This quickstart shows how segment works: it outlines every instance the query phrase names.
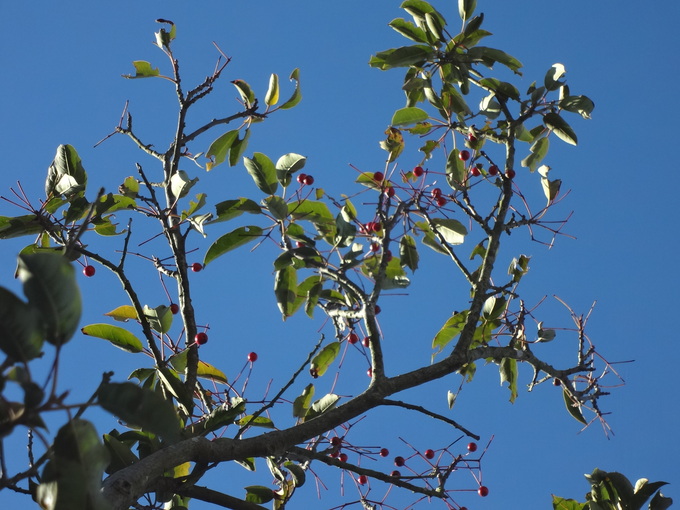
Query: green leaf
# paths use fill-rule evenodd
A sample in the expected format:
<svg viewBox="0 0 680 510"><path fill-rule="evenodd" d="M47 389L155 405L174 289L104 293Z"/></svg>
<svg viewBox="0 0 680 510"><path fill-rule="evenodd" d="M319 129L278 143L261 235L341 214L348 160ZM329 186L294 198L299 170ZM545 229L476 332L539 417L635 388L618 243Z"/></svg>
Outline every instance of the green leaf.
<svg viewBox="0 0 680 510"><path fill-rule="evenodd" d="M456 312L451 318L449 318L440 330L435 336L432 343L432 348L438 350L433 355L433 357L442 351L453 339L459 335L466 323L468 314L468 311Z"/></svg>
<svg viewBox="0 0 680 510"><path fill-rule="evenodd" d="M209 161L206 165L206 170L209 171L225 161L226 157L235 141L238 140L239 131L238 129L232 130L222 135L214 141L211 144L206 154L206 158L214 158L214 160Z"/></svg>
<svg viewBox="0 0 680 510"><path fill-rule="evenodd" d="M575 419L583 424L588 424L584 417L581 411L581 404L574 402L569 392L565 389L563 389L563 396L566 407L570 415Z"/></svg>
<svg viewBox="0 0 680 510"><path fill-rule="evenodd" d="M271 488L257 485L245 487L246 493L245 501L256 504L261 504L266 503L270 501L274 498L274 492Z"/></svg>
<svg viewBox="0 0 680 510"><path fill-rule="evenodd" d="M288 205L284 199L280 197L275 195L271 195L265 199L265 203L268 210L274 218L274 219L279 221L287 218L288 214Z"/></svg>
<svg viewBox="0 0 680 510"><path fill-rule="evenodd" d="M297 418L303 418L306 414L308 410L311 405L312 401L315 391L314 385L310 383L305 388L301 394L294 400L293 405L293 416Z"/></svg>
<svg viewBox="0 0 680 510"><path fill-rule="evenodd" d="M180 421L177 415L173 404L154 391L145 388L141 388L132 383L111 383L101 386L98 393L99 403L104 409L131 425L160 436L171 442L175 442L180 439Z"/></svg>
<svg viewBox="0 0 680 510"><path fill-rule="evenodd" d="M95 510L105 510L109 508L101 493L101 482L105 469L109 462L109 456L106 447L100 442L98 433L93 425L85 420L73 419L59 429L54 441L53 455L43 470L40 484L36 489L35 500L41 502L41 507L53 510L67 510L79 508Z"/></svg>
<svg viewBox="0 0 680 510"><path fill-rule="evenodd" d="M405 272L399 259L394 257L389 261L384 270L384 274L380 275L380 257L374 256L365 258L362 267L362 272L371 278L377 279L381 275L380 283L381 287L385 290L406 288L410 285L410 281Z"/></svg>
<svg viewBox="0 0 680 510"><path fill-rule="evenodd" d="M573 130L565 120L561 118L559 114L550 112L544 115L543 120L544 125L555 133L562 140L572 145L577 145L577 136Z"/></svg>
<svg viewBox="0 0 680 510"><path fill-rule="evenodd" d="M280 157L275 165L277 178L281 185L287 187L290 183L292 179L292 175L303 168L306 162L306 157L293 153L289 153Z"/></svg>
<svg viewBox="0 0 680 510"><path fill-rule="evenodd" d="M143 351L143 346L140 340L134 335L125 329L119 327L106 324L92 324L82 328L81 331L84 335L91 336L109 341L115 346L129 352L135 353Z"/></svg>
<svg viewBox="0 0 680 510"><path fill-rule="evenodd" d="M160 72L158 68L153 68L149 62L145 61L133 61L132 63L136 71L135 75L125 74L121 76L127 79L134 79L141 78L156 77L160 75Z"/></svg>
<svg viewBox="0 0 680 510"><path fill-rule="evenodd" d="M38 310L21 300L11 292L3 287L0 287L0 348L7 355L17 361L26 362L40 356L44 340L44 326Z"/></svg>
<svg viewBox="0 0 680 510"><path fill-rule="evenodd" d="M182 198L187 195L191 188L198 182L198 178L190 179L186 171L182 170L179 170L172 175L170 179L170 186L172 194L176 198Z"/></svg>
<svg viewBox="0 0 680 510"><path fill-rule="evenodd" d="M252 415L248 415L236 421L236 424L242 427L251 426L273 429L276 428L272 420L266 417L261 416L255 417Z"/></svg>
<svg viewBox="0 0 680 510"><path fill-rule="evenodd" d="M549 137L543 137L536 140L531 146L529 155L521 161L521 166L530 168L531 173L535 171L538 165L544 158L547 154L549 149Z"/></svg>
<svg viewBox="0 0 680 510"><path fill-rule="evenodd" d="M56 346L68 342L77 329L81 314L82 306L80 291L76 282L74 269L67 259L58 254L50 253L36 253L32 254L20 255L17 272L19 279L23 282L24 292L31 306L37 309L45 325L45 339Z"/></svg>
<svg viewBox="0 0 680 510"><path fill-rule="evenodd" d="M240 79L238 79L231 82L236 88L243 102L245 107L248 108L253 104L255 100L255 96L250 87L248 83Z"/></svg>
<svg viewBox="0 0 680 510"><path fill-rule="evenodd" d="M538 170L538 171L541 176L541 182L543 190L549 205L558 196L561 186L561 179L552 180L552 181L548 179L548 175L550 170L550 167L546 165L542 165Z"/></svg>
<svg viewBox="0 0 680 510"><path fill-rule="evenodd" d="M181 221L193 215L205 205L206 201L206 193L200 193L196 195L196 201L190 201L188 209L182 211L181 216ZM194 221L205 216L204 222L212 218L212 214L199 216L193 218Z"/></svg>
<svg viewBox="0 0 680 510"><path fill-rule="evenodd" d="M245 412L246 404L242 399L236 399L231 402L226 402L222 405L214 409L207 415L199 421L190 425L187 429L191 435L206 434L232 424L237 417Z"/></svg>
<svg viewBox="0 0 680 510"><path fill-rule="evenodd" d="M228 382L227 377L224 373L212 365L204 361L200 360L197 367L197 376L201 378L208 379L220 382L225 384Z"/></svg>
<svg viewBox="0 0 680 510"><path fill-rule="evenodd" d="M453 219L437 218L433 218L432 223L448 244L455 245L463 244L464 239L468 232L464 225L458 221Z"/></svg>
<svg viewBox="0 0 680 510"><path fill-rule="evenodd" d="M279 82L277 74L272 73L270 77L268 89L265 96L265 104L268 106L272 106L276 104L279 100Z"/></svg>
<svg viewBox="0 0 680 510"><path fill-rule="evenodd" d="M84 169L80 158L74 147L70 145L59 145L57 149L55 157L48 170L48 174L45 186L45 192L47 197L58 196L72 197L85 190L87 182L87 175Z"/></svg>
<svg viewBox="0 0 680 510"><path fill-rule="evenodd" d="M236 229L222 236L213 243L209 248L204 258L203 265L206 266L214 260L224 254L250 242L257 240L262 234L262 229L257 226L244 226Z"/></svg>
<svg viewBox="0 0 680 510"><path fill-rule="evenodd" d="M28 235L38 234L43 231L44 227L39 215L33 214L16 217L8 217L0 216L0 239L6 239Z"/></svg>
<svg viewBox="0 0 680 510"><path fill-rule="evenodd" d="M580 114L585 119L591 119L591 114L594 108L594 102L585 96L581 95L579 96L567 96L560 100L558 106L567 111Z"/></svg>
<svg viewBox="0 0 680 510"><path fill-rule="evenodd" d="M284 320L293 314L297 291L297 272L293 266L288 266L276 272L275 279L275 285L274 290L278 306Z"/></svg>
<svg viewBox="0 0 680 510"><path fill-rule="evenodd" d="M517 382L518 373L516 360L511 358L502 358L500 365L500 374L501 386L505 382L509 382L509 389L511 394L510 401L513 404L518 395Z"/></svg>
<svg viewBox="0 0 680 510"><path fill-rule="evenodd" d="M332 244L335 236L335 219L328 207L325 203L317 201L303 200L303 201L289 204L289 214L295 220L306 220L312 223L323 236L332 236L329 242Z"/></svg>
<svg viewBox="0 0 680 510"><path fill-rule="evenodd" d="M401 264L407 266L411 271L415 272L418 267L419 257L417 250L416 243L413 237L405 234L400 241L400 256Z"/></svg>
<svg viewBox="0 0 680 510"><path fill-rule="evenodd" d="M143 308L144 315L148 321L152 329L160 333L166 333L170 330L173 320L173 315L170 309L167 305L160 305L152 309L145 304Z"/></svg>
<svg viewBox="0 0 680 510"><path fill-rule="evenodd" d="M261 207L253 200L246 198L241 198L237 199L227 200L216 204L216 218L210 222L211 224L232 219L239 216L245 212L253 214L260 214L262 211Z"/></svg>
<svg viewBox="0 0 680 510"><path fill-rule="evenodd" d="M311 360L310 371L314 371L317 376L323 376L331 364L336 358L340 351L340 342L336 341L327 345Z"/></svg>
<svg viewBox="0 0 680 510"><path fill-rule="evenodd" d="M558 497L553 495L553 510L587 510L587 503L579 503L572 499L566 499Z"/></svg>
<svg viewBox="0 0 680 510"><path fill-rule="evenodd" d="M428 44L426 33L422 28L418 27L411 22L400 18L398 18L391 21L388 25L405 37L414 41L415 42Z"/></svg>
<svg viewBox="0 0 680 510"><path fill-rule="evenodd" d="M129 466L137 462L138 458L131 450L130 446L117 438L110 434L104 434L103 436L104 444L108 451L109 452L110 462L106 470L107 474L111 474Z"/></svg>
<svg viewBox="0 0 680 510"><path fill-rule="evenodd" d="M566 70L563 64L557 63L553 64L546 74L544 79L544 83L545 87L548 91L553 91L558 89L566 84L562 79L566 73Z"/></svg>
<svg viewBox="0 0 680 510"><path fill-rule="evenodd" d="M388 70L397 67L405 67L421 65L426 61L435 56L436 50L430 46L422 45L414 45L386 50L378 53L370 58L369 63L370 67L375 67L381 70Z"/></svg>
<svg viewBox="0 0 680 510"><path fill-rule="evenodd" d="M407 107L396 111L393 116L391 123L392 126L399 126L413 124L427 120L429 117L426 111L419 108L413 107Z"/></svg>
<svg viewBox="0 0 680 510"><path fill-rule="evenodd" d="M498 319L502 315L506 308L507 300L502 297L491 296L486 299L484 304L482 308L482 316L483 320L488 321L492 321Z"/></svg>
<svg viewBox="0 0 680 510"><path fill-rule="evenodd" d="M462 190L466 188L465 184L467 176L467 173L465 168L465 164L458 156L460 151L457 149L453 149L449 154L446 165L446 179L448 184L455 190Z"/></svg>
<svg viewBox="0 0 680 510"><path fill-rule="evenodd" d="M531 258L531 257L524 255L520 255L519 259L514 257L508 269L508 274L513 276L513 283L519 282L523 276L527 273L529 268L528 264Z"/></svg>
<svg viewBox="0 0 680 510"><path fill-rule="evenodd" d="M335 394L328 394L316 401L315 401L308 411L304 418L304 421L308 421L334 408L340 397Z"/></svg>
<svg viewBox="0 0 680 510"><path fill-rule="evenodd" d="M301 101L302 97L300 88L299 77L299 68L295 68L291 73L289 80L295 81L295 88L293 93L291 97L283 104L278 109L288 109L293 107L297 105Z"/></svg>
<svg viewBox="0 0 680 510"><path fill-rule="evenodd" d="M287 461L282 465L291 473L295 487L300 487L305 484L306 478L306 473L304 469L299 465L291 461Z"/></svg>
<svg viewBox="0 0 680 510"><path fill-rule="evenodd" d="M265 154L259 153L254 153L253 158L243 158L246 169L253 179L257 187L263 192L269 195L276 193L278 186L276 175L276 170L274 164Z"/></svg>
<svg viewBox="0 0 680 510"><path fill-rule="evenodd" d="M460 17L464 21L468 20L472 15L476 7L477 1L475 0L458 0L458 8Z"/></svg>
<svg viewBox="0 0 680 510"><path fill-rule="evenodd" d="M243 156L248 145L248 142L251 134L250 129L246 129L243 138L237 138L232 144L229 156L229 166L234 167L240 161Z"/></svg>
<svg viewBox="0 0 680 510"><path fill-rule="evenodd" d="M468 50L467 55L472 59L480 62L492 69L494 63L498 62L507 67L517 74L522 74L518 72L522 66L521 62L501 50L481 46L477 46Z"/></svg>

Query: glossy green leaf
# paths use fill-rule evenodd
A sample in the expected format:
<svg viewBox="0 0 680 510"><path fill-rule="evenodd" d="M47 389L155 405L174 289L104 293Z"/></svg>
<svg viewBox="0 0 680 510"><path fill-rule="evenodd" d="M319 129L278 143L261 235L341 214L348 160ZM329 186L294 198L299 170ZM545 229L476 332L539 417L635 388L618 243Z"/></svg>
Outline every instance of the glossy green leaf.
<svg viewBox="0 0 680 510"><path fill-rule="evenodd" d="M328 394L323 397L312 404L304 418L304 421L308 421L334 408L341 397L335 394Z"/></svg>
<svg viewBox="0 0 680 510"><path fill-rule="evenodd" d="M155 391L139 387L132 383L109 383L100 387L98 394L99 404L106 410L131 425L160 436L172 442L179 440L180 422L172 402L165 399Z"/></svg>
<svg viewBox="0 0 680 510"><path fill-rule="evenodd" d="M238 141L239 129L229 131L221 136L211 143L205 156L212 159L206 165L206 170L209 171L225 161L230 149L237 139Z"/></svg>
<svg viewBox="0 0 680 510"><path fill-rule="evenodd" d="M246 128L245 132L242 138L237 138L233 143L230 150L229 155L229 165L232 167L236 166L243 156L248 145L248 143L251 133L250 129Z"/></svg>
<svg viewBox="0 0 680 510"><path fill-rule="evenodd" d="M386 290L406 288L410 285L410 281L405 272L399 259L394 257L389 261L384 269L384 273L380 275L380 256L365 257L362 267L362 272L371 278L376 279L381 275L380 284L382 289Z"/></svg>
<svg viewBox="0 0 680 510"><path fill-rule="evenodd" d="M571 145L577 145L577 137L574 131L569 125L559 114L550 112L544 115L543 120L544 125L555 133L556 136Z"/></svg>
<svg viewBox="0 0 680 510"><path fill-rule="evenodd" d="M41 477L41 483L36 489L36 499L43 508L50 510L69 510L76 509L107 510L109 506L102 497L101 482L105 469L109 462L108 450L100 441L98 432L92 424L82 419L73 419L60 428L55 438L50 461L46 464Z"/></svg>
<svg viewBox="0 0 680 510"><path fill-rule="evenodd" d="M239 216L244 213L258 214L262 212L261 207L253 200L246 198L240 198L219 202L216 206L216 218L209 223L215 223L232 219Z"/></svg>
<svg viewBox="0 0 680 510"><path fill-rule="evenodd" d="M456 312L451 318L449 318L440 330L435 336L432 343L432 348L438 350L432 355L434 356L442 351L450 342L460 334L467 320L468 311Z"/></svg>
<svg viewBox="0 0 680 510"><path fill-rule="evenodd" d="M303 168L306 162L306 157L293 153L288 153L288 154L281 156L277 161L275 166L276 170L277 179L282 186L287 187L290 183L292 179L292 175Z"/></svg>
<svg viewBox="0 0 680 510"><path fill-rule="evenodd" d="M293 314L296 300L297 290L297 272L293 266L288 266L276 272L274 290L278 307L284 320Z"/></svg>
<svg viewBox="0 0 680 510"><path fill-rule="evenodd" d="M278 109L288 109L293 107L297 105L301 101L302 97L300 88L299 77L299 68L295 68L292 72L289 78L291 81L295 81L295 88L293 93L289 99L283 104Z"/></svg>
<svg viewBox="0 0 680 510"><path fill-rule="evenodd" d="M80 291L76 282L74 269L67 259L58 254L50 253L37 253L26 255L20 255L17 272L19 279L23 282L24 292L31 306L37 309L45 325L45 339L55 345L60 345L70 340L77 329L81 314L82 306Z"/></svg>
<svg viewBox="0 0 680 510"><path fill-rule="evenodd" d="M103 437L104 444L107 449L109 454L110 462L106 470L107 473L110 474L125 468L133 464L139 460L137 456L132 451L129 445L121 441L116 437L110 434L104 434Z"/></svg>
<svg viewBox="0 0 680 510"><path fill-rule="evenodd" d="M413 237L409 235L405 235L400 240L399 249L401 264L406 266L414 272L418 269L419 257L415 241Z"/></svg>
<svg viewBox="0 0 680 510"><path fill-rule="evenodd" d="M311 361L310 370L315 372L317 376L323 376L329 367L337 357L340 351L340 342L336 341L325 346Z"/></svg>
<svg viewBox="0 0 680 510"><path fill-rule="evenodd" d="M492 321L499 318L504 312L506 308L507 303L507 299L501 297L491 296L485 300L485 301L481 311L483 320L488 321Z"/></svg>
<svg viewBox="0 0 680 510"><path fill-rule="evenodd" d="M244 226L236 229L222 236L211 245L206 253L203 263L204 267L220 256L241 246L259 239L263 232L261 228L257 226Z"/></svg>
<svg viewBox="0 0 680 510"><path fill-rule="evenodd" d="M517 385L518 372L516 360L511 358L502 358L500 365L500 377L501 385L506 382L508 383L510 392L510 402L513 403L516 399L518 394Z"/></svg>
<svg viewBox="0 0 680 510"><path fill-rule="evenodd" d="M145 61L133 61L132 63L135 69L135 75L125 74L121 76L125 77L123 78L132 79L154 77L160 76L160 72L158 68L153 68L149 62Z"/></svg>
<svg viewBox="0 0 680 510"><path fill-rule="evenodd" d="M419 108L413 107L407 107L396 111L392 117L391 126L398 126L414 124L418 122L423 122L429 118L428 113Z"/></svg>
<svg viewBox="0 0 680 510"><path fill-rule="evenodd" d="M381 70L388 70L397 67L408 67L414 65L421 65L426 61L435 56L435 49L429 46L423 45L414 45L386 50L378 53L370 58L369 63L370 67L375 67Z"/></svg>
<svg viewBox="0 0 680 510"><path fill-rule="evenodd" d="M197 193L195 201L190 201L188 209L182 211L180 218L183 220L193 215L205 205L206 201L206 193ZM207 217L201 224L206 221L212 218L212 214L207 215L203 215ZM195 222L198 217L194 217L193 219Z"/></svg>
<svg viewBox="0 0 680 510"><path fill-rule="evenodd" d="M268 106L272 106L279 102L279 80L277 74L271 73L270 77L268 89L265 96L265 104Z"/></svg>
<svg viewBox="0 0 680 510"><path fill-rule="evenodd" d="M246 169L253 179L257 187L263 192L269 195L276 193L278 186L278 182L276 176L276 171L274 163L264 154L260 153L254 153L253 158L244 157L243 159Z"/></svg>
<svg viewBox="0 0 680 510"><path fill-rule="evenodd" d="M572 399L571 395L563 388L563 396L564 400L567 410L572 417L583 424L588 424L584 417L581 411L581 407L580 403L575 403Z"/></svg>
<svg viewBox="0 0 680 510"><path fill-rule="evenodd" d="M0 287L0 349L8 356L17 361L26 362L40 356L44 342L44 326L39 313L37 309L22 301L15 295L4 287Z"/></svg>
<svg viewBox="0 0 680 510"><path fill-rule="evenodd" d="M288 205L284 199L276 195L271 195L264 200L265 204L268 211L273 216L275 220L280 221L286 219L288 215Z"/></svg>
<svg viewBox="0 0 680 510"><path fill-rule="evenodd" d="M469 49L467 55L474 60L479 61L488 67L493 67L493 64L497 62L507 67L517 74L521 74L518 70L522 68L521 62L501 50L481 46L477 46Z"/></svg>
<svg viewBox="0 0 680 510"><path fill-rule="evenodd" d="M335 226L335 219L326 204L322 202L307 200L302 200L304 201L289 204L289 214L296 220L306 220L311 222L323 231L328 230L323 227Z"/></svg>
<svg viewBox="0 0 680 510"><path fill-rule="evenodd" d="M135 353L143 351L143 346L140 340L134 335L125 329L119 327L106 324L92 324L82 328L81 332L85 335L103 339L108 341L117 347L129 352Z"/></svg>
<svg viewBox="0 0 680 510"><path fill-rule="evenodd" d="M446 179L448 184L455 190L462 190L466 188L465 184L467 177L467 173L464 162L458 157L460 151L457 149L453 149L449 154L446 165Z"/></svg>
<svg viewBox="0 0 680 510"><path fill-rule="evenodd" d="M261 504L266 503L270 501L274 498L274 491L270 487L255 485L251 486L245 487L246 493L245 501L250 503L257 504Z"/></svg>
<svg viewBox="0 0 680 510"><path fill-rule="evenodd" d="M408 21L401 18L398 18L391 21L388 25L402 35L415 42L428 44L428 41L425 30Z"/></svg>
<svg viewBox="0 0 680 510"><path fill-rule="evenodd" d="M432 223L448 244L455 245L463 244L464 239L468 232L464 225L458 221L453 219L439 218L433 218Z"/></svg>
<svg viewBox="0 0 680 510"><path fill-rule="evenodd" d="M85 190L87 182L87 175L83 167L82 162L75 148L70 145L59 145L57 149L55 157L48 169L48 174L45 186L45 192L47 197L58 196L64 196L69 198Z"/></svg>
<svg viewBox="0 0 680 510"><path fill-rule="evenodd" d="M233 423L237 417L245 412L246 404L241 398L230 402L226 402L222 405L214 409L207 415L199 421L192 424L188 427L188 432L192 435L205 434L222 428L228 426Z"/></svg>
<svg viewBox="0 0 680 510"><path fill-rule="evenodd" d="M301 394L294 400L293 405L293 416L297 418L303 418L306 414L312 403L312 401L315 391L314 385L310 383L305 388Z"/></svg>
<svg viewBox="0 0 680 510"><path fill-rule="evenodd" d="M287 461L282 465L291 473L295 487L299 487L303 486L306 480L306 473L304 469L299 465L291 461Z"/></svg>

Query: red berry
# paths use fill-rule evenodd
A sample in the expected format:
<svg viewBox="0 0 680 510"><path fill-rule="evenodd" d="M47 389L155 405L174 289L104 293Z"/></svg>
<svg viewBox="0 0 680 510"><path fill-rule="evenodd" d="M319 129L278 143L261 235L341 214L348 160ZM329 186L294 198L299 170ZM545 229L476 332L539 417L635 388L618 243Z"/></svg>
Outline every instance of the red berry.
<svg viewBox="0 0 680 510"><path fill-rule="evenodd" d="M367 476L362 474L358 478L358 482L360 485L364 485L368 482L368 478Z"/></svg>
<svg viewBox="0 0 680 510"><path fill-rule="evenodd" d="M389 450L386 448L382 448L379 453L381 457L387 457L389 454Z"/></svg>
<svg viewBox="0 0 680 510"><path fill-rule="evenodd" d="M515 177L516 173L513 169L510 169L506 170L505 174L508 179L512 179Z"/></svg>
<svg viewBox="0 0 680 510"><path fill-rule="evenodd" d="M314 179L313 176L309 175L306 175L304 179L304 184L310 186L308 185L312 185L314 183Z"/></svg>
<svg viewBox="0 0 680 510"><path fill-rule="evenodd" d="M178 313L180 309L178 304L174 303L173 303L170 305L170 309L172 314L176 314Z"/></svg>
<svg viewBox="0 0 680 510"><path fill-rule="evenodd" d="M378 315L381 311L381 309L379 305L375 305L374 308L375 314Z"/></svg>
<svg viewBox="0 0 680 510"><path fill-rule="evenodd" d="M258 360L258 354L255 352L250 352L247 357L248 361L252 363Z"/></svg>
<svg viewBox="0 0 680 510"><path fill-rule="evenodd" d="M373 374L372 372L372 368L368 368L367 372L366 372L368 377L371 378L372 378Z"/></svg>
<svg viewBox="0 0 680 510"><path fill-rule="evenodd" d="M470 442L467 446L468 451L471 452L475 452L477 449L477 444L474 442Z"/></svg>
<svg viewBox="0 0 680 510"><path fill-rule="evenodd" d="M388 262L392 260L392 254L390 250L386 250L385 253L385 257Z"/></svg>
<svg viewBox="0 0 680 510"><path fill-rule="evenodd" d="M397 467L401 467L405 465L405 460L403 457L399 456L398 456L394 458L394 463Z"/></svg>
<svg viewBox="0 0 680 510"><path fill-rule="evenodd" d="M368 337L364 337L364 338L362 341L362 345L367 348L370 346L370 337L366 336Z"/></svg>
<svg viewBox="0 0 680 510"><path fill-rule="evenodd" d="M419 177L423 175L424 173L424 169L420 166L416 166L413 170L412 172L415 177Z"/></svg>
<svg viewBox="0 0 680 510"><path fill-rule="evenodd" d="M470 172L472 176L478 177L481 173L479 168L475 166L473 167L472 167Z"/></svg>
<svg viewBox="0 0 680 510"><path fill-rule="evenodd" d="M380 244L376 242L372 242L370 246L370 250L373 252L376 252L380 250Z"/></svg>
<svg viewBox="0 0 680 510"><path fill-rule="evenodd" d="M373 179L377 182L381 182L383 181L385 176L384 175L382 172L375 172L373 175Z"/></svg>
<svg viewBox="0 0 680 510"><path fill-rule="evenodd" d="M466 134L466 138L469 143L473 144L477 142L477 138L474 134L470 133L467 136Z"/></svg>
<svg viewBox="0 0 680 510"><path fill-rule="evenodd" d="M479 496L484 497L486 497L489 493L489 489L485 486L480 486L477 492L478 492Z"/></svg>
<svg viewBox="0 0 680 510"><path fill-rule="evenodd" d="M300 241L296 241L296 247L299 248L305 247L307 245L304 242Z"/></svg>
<svg viewBox="0 0 680 510"><path fill-rule="evenodd" d="M433 188L431 192L431 196L434 198L439 198L437 197L441 196L442 192L440 188Z"/></svg>
<svg viewBox="0 0 680 510"><path fill-rule="evenodd" d="M559 379L555 378L553 380L553 385L555 386L559 386L561 385L561 381Z"/></svg>
<svg viewBox="0 0 680 510"><path fill-rule="evenodd" d="M340 454L341 453L337 450L334 450L328 455L333 458L337 458Z"/></svg>
<svg viewBox="0 0 680 510"><path fill-rule="evenodd" d="M459 510L468 510L467 507L460 507Z"/></svg>
<svg viewBox="0 0 680 510"><path fill-rule="evenodd" d="M200 272L203 268L202 264L196 262L191 265L191 270L194 272Z"/></svg>
<svg viewBox="0 0 680 510"><path fill-rule="evenodd" d="M330 441L331 445L336 447L341 445L342 444L342 440L340 437L336 436L334 436Z"/></svg>
<svg viewBox="0 0 680 510"><path fill-rule="evenodd" d="M87 277L91 277L95 275L96 269L95 267L90 265L86 265L83 269L83 274Z"/></svg>
<svg viewBox="0 0 680 510"><path fill-rule="evenodd" d="M447 200L445 197L441 196L440 196L436 198L436 202L437 206L442 207L447 204Z"/></svg>
<svg viewBox="0 0 680 510"><path fill-rule="evenodd" d="M467 150L461 150L458 156L460 160L465 161L467 161L470 157L470 152Z"/></svg>
<svg viewBox="0 0 680 510"><path fill-rule="evenodd" d="M299 173L301 174L298 174L297 179L298 183L303 184L304 184L305 178L306 180L307 175L303 173Z"/></svg>
<svg viewBox="0 0 680 510"><path fill-rule="evenodd" d="M424 456L428 459L433 459L435 455L435 453L432 449L428 449L424 452Z"/></svg>
<svg viewBox="0 0 680 510"><path fill-rule="evenodd" d="M395 194L395 190L393 186L389 186L385 188L384 193L389 197L393 197Z"/></svg>
<svg viewBox="0 0 680 510"><path fill-rule="evenodd" d="M347 454L343 453L342 452L339 456L339 460L342 462L347 462L348 458Z"/></svg>
<svg viewBox="0 0 680 510"><path fill-rule="evenodd" d="M377 233L381 231L382 230L382 226L381 223L377 222L373 222L371 223L372 229L372 231Z"/></svg>
<svg viewBox="0 0 680 510"><path fill-rule="evenodd" d="M208 335L204 332L200 332L195 335L195 340L197 344L202 345L208 342Z"/></svg>
<svg viewBox="0 0 680 510"><path fill-rule="evenodd" d="M397 470L395 470L391 472L390 476L395 477L400 477L401 475L399 471Z"/></svg>
<svg viewBox="0 0 680 510"><path fill-rule="evenodd" d="M358 335L354 332L352 332L348 335L347 340L350 344L355 344L357 343L359 339Z"/></svg>
<svg viewBox="0 0 680 510"><path fill-rule="evenodd" d="M499 173L499 169L498 166L495 165L491 165L488 171L489 175L493 176L498 174Z"/></svg>

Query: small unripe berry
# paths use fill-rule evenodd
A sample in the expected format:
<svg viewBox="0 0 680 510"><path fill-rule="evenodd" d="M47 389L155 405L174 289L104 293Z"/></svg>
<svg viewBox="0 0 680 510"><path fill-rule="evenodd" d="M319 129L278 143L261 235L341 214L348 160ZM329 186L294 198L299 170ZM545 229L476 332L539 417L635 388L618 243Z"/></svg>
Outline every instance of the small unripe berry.
<svg viewBox="0 0 680 510"><path fill-rule="evenodd" d="M416 166L413 170L412 172L415 177L421 177L424 173L424 169L420 166Z"/></svg>
<svg viewBox="0 0 680 510"><path fill-rule="evenodd" d="M252 363L256 361L258 358L258 357L257 353L254 352L250 352L247 357L248 361Z"/></svg>
<svg viewBox="0 0 680 510"><path fill-rule="evenodd" d="M208 335L204 332L200 332L195 335L195 339L196 343L200 345L204 345L208 340Z"/></svg>
<svg viewBox="0 0 680 510"><path fill-rule="evenodd" d="M200 272L203 268L202 264L196 262L191 265L191 270L194 272Z"/></svg>
<svg viewBox="0 0 680 510"><path fill-rule="evenodd" d="M86 265L83 269L83 274L87 277L91 277L95 275L96 269L95 267L90 265Z"/></svg>
<svg viewBox="0 0 680 510"><path fill-rule="evenodd" d="M461 150L458 156L461 161L467 161L470 157L470 152L466 150Z"/></svg>

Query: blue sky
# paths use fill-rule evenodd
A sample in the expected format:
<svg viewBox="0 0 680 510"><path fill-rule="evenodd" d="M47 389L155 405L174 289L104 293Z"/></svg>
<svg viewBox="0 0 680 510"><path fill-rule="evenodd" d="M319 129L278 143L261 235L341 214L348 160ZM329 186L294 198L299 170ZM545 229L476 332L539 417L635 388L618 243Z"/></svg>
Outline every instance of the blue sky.
<svg viewBox="0 0 680 510"><path fill-rule="evenodd" d="M673 483L664 493L678 497L679 420L675 370L680 351L675 332L678 236L672 118L678 110L672 89L680 74L675 33L680 8L673 1L656 2L653 10L635 1L559 2L479 0L478 10L486 13L485 28L494 33L487 45L504 49L524 63L524 76L517 86L524 90L556 61L565 64L572 92L587 94L597 104L591 121L572 120L580 146L552 143L548 162L571 194L554 209L558 218L574 212L566 231L577 239L561 238L551 251L520 234L512 244L532 256L531 271L522 284L528 303L556 294L582 314L597 300L588 331L598 350L611 361L636 359L634 364L616 365L626 382L603 402L615 435L607 440L597 424L579 434L579 424L566 415L559 390L545 384L511 404L494 367L480 367L474 382L464 390L451 416L492 443L484 458L484 482L492 491L487 499L463 492L457 500L471 509L510 507L550 508L550 493L581 499L588 487L582 475L596 467L621 471L633 480L641 477ZM113 191L139 162L152 173L154 162L117 136L95 149L93 145L113 130L128 99L138 132L148 141L164 148L174 127L174 100L171 88L160 80L124 80L119 75L133 72L132 60L147 60L167 71L166 59L152 44L156 17L174 20L179 30L174 49L181 62L187 89L212 71L217 55L212 40L232 58L222 83L189 122L195 125L237 108L231 79L244 79L263 95L271 72L280 74L284 98L291 89L286 77L299 66L304 101L255 128L247 153L264 152L273 158L292 151L309 157L305 172L315 175L316 184L336 194L358 191L350 164L366 171L382 170L385 155L377 146L394 110L403 105L402 72L380 72L367 66L371 53L406 43L386 23L403 15L395 1L325 3L260 1L205 1L196 6L173 0L108 4L77 1L57 6L14 3L3 6L0 64L3 68L0 141L4 162L0 177L0 194L6 196L19 180L30 198L42 198L45 173L59 143L75 145L89 174L91 193L100 184ZM312 321L298 316L282 326L272 292L272 249L231 255L196 277L196 304L212 335L202 354L233 378L242 369L248 351L260 353L250 383L251 399L261 395L271 376L277 389L319 336L320 314ZM468 290L446 281L448 268L428 254L432 264L417 271L407 295L389 297L380 318L394 372L430 359L430 340ZM120 380L146 361L93 340L77 337L65 348L62 385L75 400L88 398L102 372L113 369ZM388 410L360 423L355 436L362 445L382 445L408 456L400 436L419 449L441 447L459 436L438 425ZM118 283L101 269L93 279L80 278L86 304L83 324L102 322L102 314L125 302ZM220 167L207 175L190 164L213 202L247 194L259 196L242 167ZM328 509L357 498L354 486L345 479L345 495L341 495L339 474L327 473L320 503L310 481L297 502ZM458 387L459 379L437 383L407 397L424 405L441 406L447 390ZM11 289L15 254L26 243L20 240L3 243L0 284ZM145 302L160 304L165 299L157 277L142 261L135 261L145 282ZM350 374L365 372L359 356L349 356L342 373L348 393L361 390ZM543 348L546 358L568 365L572 351L555 341ZM550 322L568 325L569 316L549 297L544 308ZM236 496L242 486L269 481L267 476L240 479L240 468L228 468ZM455 1L432 2L454 27L459 22ZM412 495L392 493L388 502L401 509L414 500ZM91 237L92 246L116 250L120 240ZM98 412L92 413L102 433L116 425ZM399 161L406 169L419 161L414 148ZM9 448L24 456L23 437L16 433ZM524 170L517 178L528 190L537 177ZM22 505L16 497L3 490L0 501L11 507ZM21 214L9 204L1 203L0 215ZM209 245L195 238L197 261ZM206 150L212 136L196 143L195 152ZM474 481L461 475L461 488L474 488ZM531 373L525 366L519 382L528 383ZM373 495L385 490L376 483Z"/></svg>

